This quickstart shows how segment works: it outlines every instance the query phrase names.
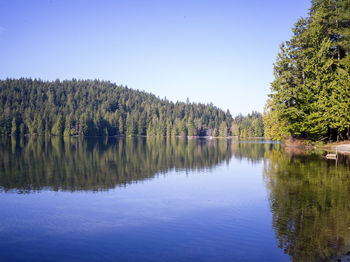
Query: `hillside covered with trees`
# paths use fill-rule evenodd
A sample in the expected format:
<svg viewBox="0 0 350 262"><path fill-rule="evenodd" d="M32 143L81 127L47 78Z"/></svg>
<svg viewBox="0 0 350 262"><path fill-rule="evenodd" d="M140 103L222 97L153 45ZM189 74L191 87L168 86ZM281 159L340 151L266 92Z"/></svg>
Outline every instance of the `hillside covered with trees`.
<svg viewBox="0 0 350 262"><path fill-rule="evenodd" d="M233 119L229 111L225 112L211 104L190 103L178 102L174 103L151 94L134 90L108 82L102 81L81 80L61 81L57 80L52 82L33 79L23 79L8 79L0 81L0 134L5 135L22 135L26 134L68 136L74 135L95 136L133 135L156 136L220 136L225 137L231 134L231 128Z"/></svg>
<svg viewBox="0 0 350 262"><path fill-rule="evenodd" d="M293 34L292 38L281 45L279 54L274 65L274 73L275 79L271 85L271 94L266 104L264 115L265 136L278 140L282 140L290 136L302 139L332 141L350 139L350 13L350 0L312 0L308 18L299 18L292 30Z"/></svg>

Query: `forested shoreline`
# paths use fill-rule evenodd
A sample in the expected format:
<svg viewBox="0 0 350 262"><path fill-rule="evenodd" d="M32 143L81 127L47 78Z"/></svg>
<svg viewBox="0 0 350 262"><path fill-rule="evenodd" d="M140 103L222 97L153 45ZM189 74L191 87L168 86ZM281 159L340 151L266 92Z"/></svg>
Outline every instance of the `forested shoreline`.
<svg viewBox="0 0 350 262"><path fill-rule="evenodd" d="M207 104L184 102L172 102L166 99L161 99L152 94L131 89L124 86L105 81L93 80L84 80L46 81L35 79L21 78L0 80L0 132L3 136L34 135L77 136L210 136L217 137L238 136L242 137L257 136L263 136L262 114L255 112L246 116L239 115L234 119L228 110L225 112L212 104Z"/></svg>
<svg viewBox="0 0 350 262"><path fill-rule="evenodd" d="M299 18L292 30L293 34L292 38L282 44L276 61L274 65L274 73L275 79L271 85L271 92L264 111L264 118L265 136L278 140L283 140L289 137L317 141L336 141L350 139L350 4L349 0L312 0L308 18Z"/></svg>

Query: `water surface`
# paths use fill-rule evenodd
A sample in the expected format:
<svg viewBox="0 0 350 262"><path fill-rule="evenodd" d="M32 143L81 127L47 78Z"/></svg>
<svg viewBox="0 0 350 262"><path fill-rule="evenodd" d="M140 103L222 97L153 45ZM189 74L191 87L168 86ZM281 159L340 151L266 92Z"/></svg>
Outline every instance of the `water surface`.
<svg viewBox="0 0 350 262"><path fill-rule="evenodd" d="M68 139L39 137L34 139L7 140L0 142L0 261L329 261L350 251L350 160L342 155L337 162L325 159L322 152L284 149L278 144L258 140L254 141L208 140L117 138L101 139Z"/></svg>

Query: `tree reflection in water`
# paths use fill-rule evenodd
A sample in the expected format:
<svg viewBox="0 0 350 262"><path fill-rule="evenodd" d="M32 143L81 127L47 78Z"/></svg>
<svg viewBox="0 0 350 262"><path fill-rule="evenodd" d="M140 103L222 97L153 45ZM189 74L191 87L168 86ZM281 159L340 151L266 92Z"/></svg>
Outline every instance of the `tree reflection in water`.
<svg viewBox="0 0 350 262"><path fill-rule="evenodd" d="M0 185L3 190L16 190L20 192L28 192L45 188L56 190L107 190L113 188L117 185L123 185L141 180L151 178L158 173L165 173L172 169L179 170L192 170L210 168L231 158L230 143L223 140L191 140L172 138L156 138L152 139L132 138L119 139L113 138L87 138L83 139L52 137L38 137L27 139L23 138L19 140L13 139L0 142Z"/></svg>
<svg viewBox="0 0 350 262"><path fill-rule="evenodd" d="M275 150L265 151L264 170L264 177L270 196L270 205L273 216L272 224L281 249L291 257L292 261L298 262L327 261L343 254L350 250L350 164L349 158L339 154L338 167L335 166L335 161L328 160L314 152Z"/></svg>
<svg viewBox="0 0 350 262"><path fill-rule="evenodd" d="M82 190L107 190L153 177L171 171L209 170L222 163L228 163L232 157L239 160L247 161L252 165L263 165L263 176L269 196L269 201L272 214L272 225L280 248L296 262L308 261L328 261L350 250L350 158L340 155L337 168L334 161L325 160L320 153L297 150L287 150L279 145L257 141L239 141L219 139L209 140L190 140L175 138L77 138L37 137L33 138L12 139L0 142L0 190L8 192L28 193L44 189L69 191Z"/></svg>

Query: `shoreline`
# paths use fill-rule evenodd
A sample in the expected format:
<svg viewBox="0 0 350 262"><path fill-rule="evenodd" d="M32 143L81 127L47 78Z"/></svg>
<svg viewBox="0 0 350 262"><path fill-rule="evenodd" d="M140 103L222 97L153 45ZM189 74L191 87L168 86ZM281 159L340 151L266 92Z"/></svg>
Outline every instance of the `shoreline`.
<svg viewBox="0 0 350 262"><path fill-rule="evenodd" d="M350 153L350 141L343 141L341 142L329 144L323 146L319 146L318 148L323 149L329 151L333 151L341 153Z"/></svg>
<svg viewBox="0 0 350 262"><path fill-rule="evenodd" d="M323 150L331 152L335 152L339 153L350 154L350 140L347 140L339 142L334 142L326 144L321 144L316 142L315 144L308 144L308 141L304 140L294 139L288 139L282 144L286 147L293 148L301 148L319 150Z"/></svg>

